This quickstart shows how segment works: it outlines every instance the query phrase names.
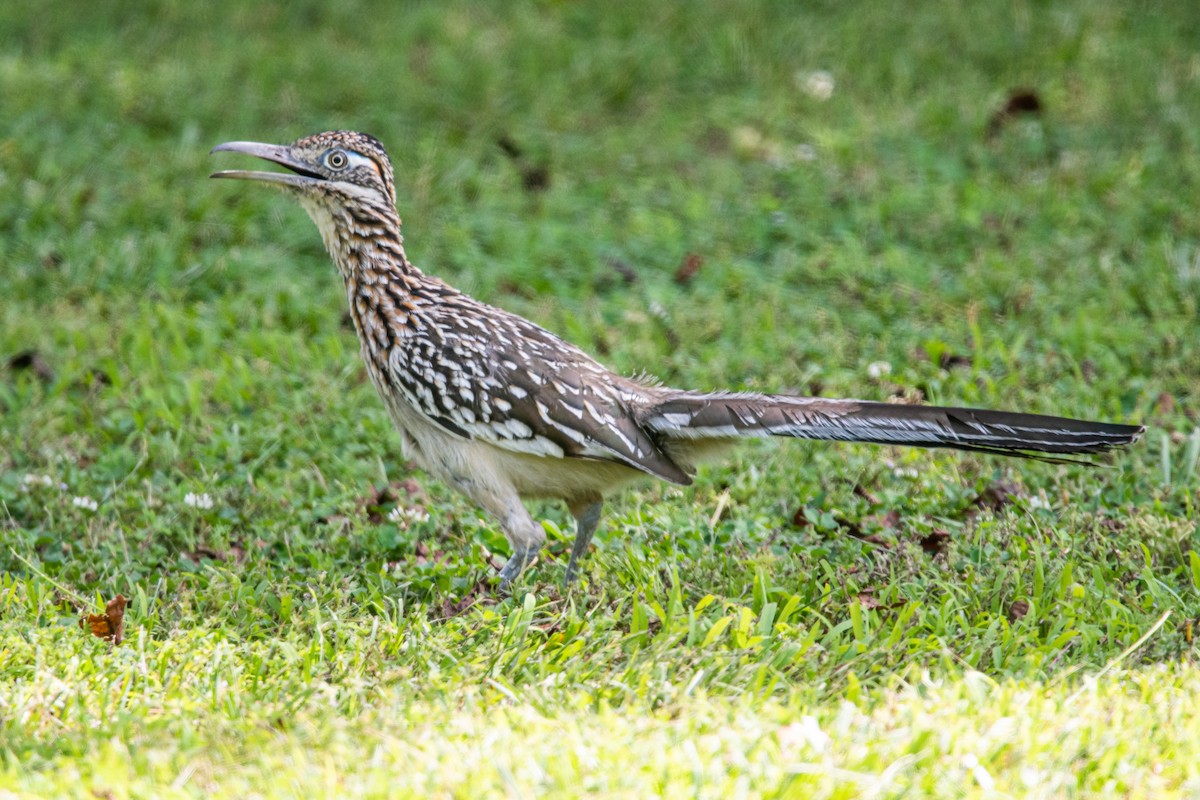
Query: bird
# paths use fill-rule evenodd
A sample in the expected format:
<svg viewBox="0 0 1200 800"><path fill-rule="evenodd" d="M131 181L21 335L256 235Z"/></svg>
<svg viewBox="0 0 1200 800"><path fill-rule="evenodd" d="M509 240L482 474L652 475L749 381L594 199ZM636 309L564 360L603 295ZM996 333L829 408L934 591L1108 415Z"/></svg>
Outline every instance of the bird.
<svg viewBox="0 0 1200 800"><path fill-rule="evenodd" d="M240 153L277 165L287 171L222 170L210 177L256 181L284 189L298 201L315 224L340 277L368 373L400 435L406 457L484 509L500 524L511 552L499 575L499 591L508 593L545 544L545 532L523 503L536 498L564 500L577 525L564 581L570 587L598 526L605 497L646 476L679 485L690 485L698 465L716 458L744 437L780 437L940 448L1058 461L1134 443L1145 427L1005 411L744 392L677 389L614 373L573 344L525 318L480 301L417 268L406 255L397 205L394 168L381 142L373 136L355 131L329 131L301 138L287 145L231 140L210 151Z"/></svg>

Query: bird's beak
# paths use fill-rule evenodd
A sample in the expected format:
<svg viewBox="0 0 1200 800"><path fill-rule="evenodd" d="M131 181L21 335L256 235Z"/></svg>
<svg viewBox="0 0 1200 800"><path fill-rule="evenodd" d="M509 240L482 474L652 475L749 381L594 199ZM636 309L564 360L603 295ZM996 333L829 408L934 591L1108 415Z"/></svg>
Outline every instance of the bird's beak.
<svg viewBox="0 0 1200 800"><path fill-rule="evenodd" d="M288 173L242 170L230 170L214 172L210 177L254 180L294 187L303 187L326 179L321 175L312 171L307 163L293 156L291 148L284 146L244 141L234 141L220 144L213 148L210 153L225 151L248 154L281 165L293 172Z"/></svg>

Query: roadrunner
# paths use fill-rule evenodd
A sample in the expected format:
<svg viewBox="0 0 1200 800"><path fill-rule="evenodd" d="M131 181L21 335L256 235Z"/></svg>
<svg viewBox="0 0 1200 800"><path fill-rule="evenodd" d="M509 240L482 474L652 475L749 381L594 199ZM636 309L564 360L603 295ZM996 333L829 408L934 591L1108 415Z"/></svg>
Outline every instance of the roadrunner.
<svg viewBox="0 0 1200 800"><path fill-rule="evenodd" d="M296 197L315 223L341 276L368 371L402 438L406 454L431 474L462 492L497 518L512 549L510 558L499 574L505 591L545 544L545 533L521 502L528 497L564 499L576 522L576 536L564 579L570 584L598 526L603 498L628 482L649 475L681 485L690 484L695 466L744 436L773 436L943 448L1037 458L1100 452L1138 440L1143 427L998 411L747 393L690 391L651 385L613 373L578 348L524 318L483 303L420 271L406 257L397 209L392 165L381 143L367 134L345 131L320 133L284 146L240 141L218 145L214 150L248 154L282 166L291 172L221 171L211 177L255 180L280 186Z"/></svg>

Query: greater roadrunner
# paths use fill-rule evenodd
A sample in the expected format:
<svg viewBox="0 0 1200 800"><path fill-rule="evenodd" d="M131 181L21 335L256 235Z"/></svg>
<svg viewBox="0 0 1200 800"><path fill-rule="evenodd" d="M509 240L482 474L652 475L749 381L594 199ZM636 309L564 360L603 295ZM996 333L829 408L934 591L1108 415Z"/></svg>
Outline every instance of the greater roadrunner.
<svg viewBox="0 0 1200 800"><path fill-rule="evenodd" d="M525 319L476 300L416 268L404 254L391 164L380 142L366 134L342 131L316 134L286 146L230 141L213 149L253 155L287 168L291 172L221 171L211 177L258 180L280 186L295 196L316 224L345 285L351 315L369 373L403 439L406 453L427 471L464 493L498 519L513 552L500 574L502 589L507 589L543 546L546 535L521 502L527 497L564 499L578 526L565 578L570 584L597 528L604 497L628 482L649 475L682 485L690 484L695 466L742 436L774 436L947 448L1015 456L1094 453L1137 441L1142 427L1010 412L747 393L689 391L651 385L613 373L578 348Z"/></svg>

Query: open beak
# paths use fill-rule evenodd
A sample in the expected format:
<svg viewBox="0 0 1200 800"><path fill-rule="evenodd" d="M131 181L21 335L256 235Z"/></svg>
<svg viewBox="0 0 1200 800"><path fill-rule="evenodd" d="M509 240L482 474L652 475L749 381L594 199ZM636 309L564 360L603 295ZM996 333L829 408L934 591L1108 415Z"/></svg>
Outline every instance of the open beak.
<svg viewBox="0 0 1200 800"><path fill-rule="evenodd" d="M228 170L215 172L210 177L254 180L294 187L301 187L325 180L324 176L312 171L306 163L294 157L289 147L262 143L242 141L234 141L220 144L213 148L210 153L225 151L248 154L280 165L293 171L289 173L243 170Z"/></svg>

